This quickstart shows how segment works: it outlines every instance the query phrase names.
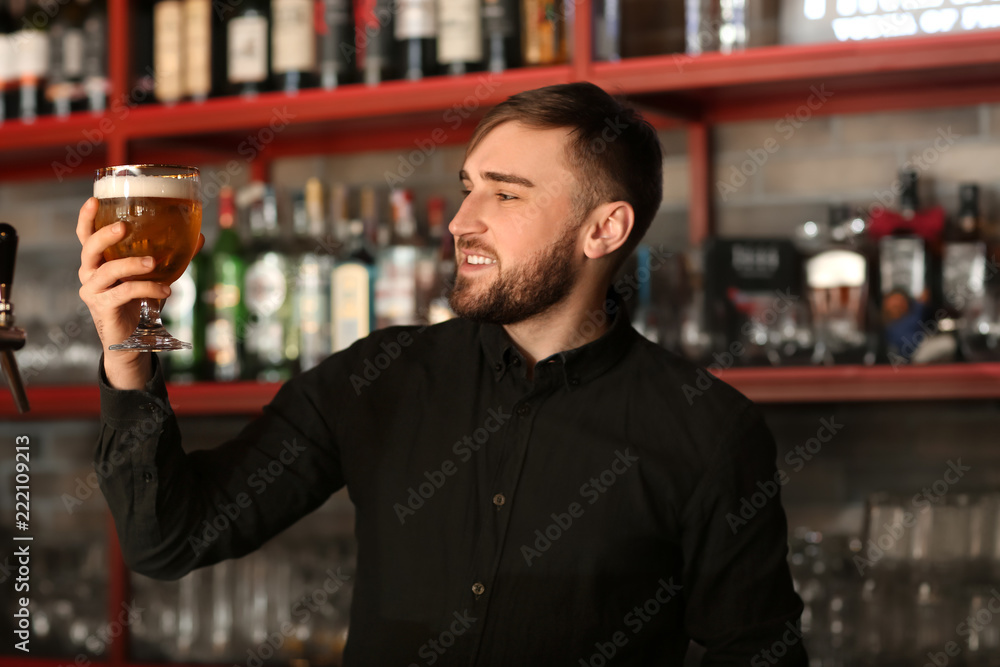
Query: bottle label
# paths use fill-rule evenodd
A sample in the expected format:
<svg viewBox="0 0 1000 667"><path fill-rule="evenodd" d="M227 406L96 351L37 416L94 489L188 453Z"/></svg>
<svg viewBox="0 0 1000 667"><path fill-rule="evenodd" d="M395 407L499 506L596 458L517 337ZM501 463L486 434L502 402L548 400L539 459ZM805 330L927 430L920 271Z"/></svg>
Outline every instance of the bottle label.
<svg viewBox="0 0 1000 667"><path fill-rule="evenodd" d="M13 38L16 55L17 71L22 83L32 84L37 82L47 71L49 52L48 54L49 45L45 33L34 30L22 30L15 34Z"/></svg>
<svg viewBox="0 0 1000 667"><path fill-rule="evenodd" d="M986 247L984 242L958 242L945 244L942 272L943 298L947 304L962 313L981 311L986 293Z"/></svg>
<svg viewBox="0 0 1000 667"><path fill-rule="evenodd" d="M246 306L250 312L262 318L266 318L277 313L285 301L287 294L287 281L279 262L273 261L272 253L268 253L249 267L245 275L246 297Z"/></svg>
<svg viewBox="0 0 1000 667"><path fill-rule="evenodd" d="M211 91L212 83L211 79L212 71L211 55L212 49L211 20L211 0L184 0L184 25L186 48L185 76L186 94L198 98L207 97Z"/></svg>
<svg viewBox="0 0 1000 667"><path fill-rule="evenodd" d="M268 74L267 49L267 18L260 16L247 16L230 19L228 27L228 80L233 83L251 83L264 81Z"/></svg>
<svg viewBox="0 0 1000 667"><path fill-rule="evenodd" d="M184 85L182 65L183 52L183 3L179 0L169 0L157 3L154 7L154 51L155 95L160 101L169 102L180 100L184 93Z"/></svg>
<svg viewBox="0 0 1000 667"><path fill-rule="evenodd" d="M17 69L15 63L15 55L13 37L4 34L0 34L0 89L10 82L17 80Z"/></svg>
<svg viewBox="0 0 1000 667"><path fill-rule="evenodd" d="M298 272L297 317L300 338L299 345L299 357L301 370L305 371L319 363L330 351L330 323L328 315L328 282L331 272L331 263L318 255L308 254L301 259Z"/></svg>
<svg viewBox="0 0 1000 667"><path fill-rule="evenodd" d="M413 246L394 246L386 249L379 258L377 276L375 284L375 306L376 326L380 328L396 325L409 325L417 323L417 248Z"/></svg>
<svg viewBox="0 0 1000 667"><path fill-rule="evenodd" d="M333 352L345 349L359 339L370 334L371 310L371 275L368 267L358 262L347 262L337 266L333 271L332 279L333 339Z"/></svg>
<svg viewBox="0 0 1000 667"><path fill-rule="evenodd" d="M272 0L272 36L273 56L272 69L279 73L314 70L316 65L315 28L314 22L315 12L312 0Z"/></svg>
<svg viewBox="0 0 1000 667"><path fill-rule="evenodd" d="M437 33L435 0L400 0L394 26L394 35L397 40L429 38L434 37Z"/></svg>
<svg viewBox="0 0 1000 667"><path fill-rule="evenodd" d="M66 31L63 43L63 56L62 65L65 77L69 79L80 79L83 75L85 44L84 35L82 29L71 29Z"/></svg>
<svg viewBox="0 0 1000 667"><path fill-rule="evenodd" d="M482 19L479 0L443 0L440 25L440 34L438 42L438 60L443 63L477 62L482 60Z"/></svg>
<svg viewBox="0 0 1000 667"><path fill-rule="evenodd" d="M881 289L883 294L899 291L911 298L921 298L926 287L925 252L923 240L917 237L889 236L880 240L880 257Z"/></svg>

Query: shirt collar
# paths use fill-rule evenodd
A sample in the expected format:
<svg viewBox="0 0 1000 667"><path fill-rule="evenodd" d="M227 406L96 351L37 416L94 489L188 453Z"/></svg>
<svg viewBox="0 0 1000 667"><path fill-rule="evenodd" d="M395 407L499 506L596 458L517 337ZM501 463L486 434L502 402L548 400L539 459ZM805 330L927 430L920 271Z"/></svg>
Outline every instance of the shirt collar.
<svg viewBox="0 0 1000 667"><path fill-rule="evenodd" d="M638 334L632 326L622 298L613 288L609 287L602 312L592 312L588 320L595 328L610 320L609 328L598 338L576 348L559 352L537 362L534 375L536 381L552 373L570 390L601 375L620 360ZM497 382L509 371L514 371L523 376L526 361L502 326L497 324L481 324L480 329L480 338L484 353Z"/></svg>

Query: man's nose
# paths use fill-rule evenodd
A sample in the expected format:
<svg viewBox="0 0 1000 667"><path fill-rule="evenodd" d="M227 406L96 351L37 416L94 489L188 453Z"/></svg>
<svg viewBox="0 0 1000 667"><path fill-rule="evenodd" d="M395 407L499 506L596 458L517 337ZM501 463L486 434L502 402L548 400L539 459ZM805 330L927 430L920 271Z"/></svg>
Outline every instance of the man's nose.
<svg viewBox="0 0 1000 667"><path fill-rule="evenodd" d="M481 210L474 199L475 195L471 193L464 198L459 210L455 214L448 226L449 231L455 238L472 233L472 234L481 232L485 230L485 226L481 214Z"/></svg>

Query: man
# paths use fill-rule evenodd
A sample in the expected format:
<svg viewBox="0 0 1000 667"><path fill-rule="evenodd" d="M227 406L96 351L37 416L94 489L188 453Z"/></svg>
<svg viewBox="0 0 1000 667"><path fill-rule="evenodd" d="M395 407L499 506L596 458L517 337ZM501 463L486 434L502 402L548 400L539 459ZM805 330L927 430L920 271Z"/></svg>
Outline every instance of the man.
<svg viewBox="0 0 1000 667"><path fill-rule="evenodd" d="M456 244L458 271L450 303L460 318L430 327L396 327L380 330L284 385L259 418L218 448L184 454L155 355L104 352L101 381L103 425L96 460L124 459L102 483L129 567L150 576L174 579L197 567L248 553L315 508L345 484L356 507L357 569L345 665L680 665L691 639L707 647L703 664L807 664L796 622L803 607L792 586L786 560L787 527L778 496L735 528L726 519L775 475L775 446L761 416L747 399L719 381L689 403L682 388L697 383L696 367L640 337L628 322L622 296L609 283L648 227L661 201L661 150L653 128L591 83L577 83L515 94L486 115L471 140L460 176L466 197L450 225ZM94 201L80 211L82 297L90 308L105 347L128 335L135 321L133 298L164 296L169 290L145 281L117 282L149 270L136 258L103 263L100 252L120 235L109 227L93 233ZM254 501L208 544L190 536L243 492ZM247 477L278 460L282 468L260 492L248 488ZM129 428L144 435L130 444Z"/></svg>

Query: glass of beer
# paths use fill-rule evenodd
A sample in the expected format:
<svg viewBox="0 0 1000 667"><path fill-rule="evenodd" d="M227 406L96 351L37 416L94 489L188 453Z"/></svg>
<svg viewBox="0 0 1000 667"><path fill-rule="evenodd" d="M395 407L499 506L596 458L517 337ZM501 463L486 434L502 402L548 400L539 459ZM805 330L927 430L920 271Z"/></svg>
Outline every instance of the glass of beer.
<svg viewBox="0 0 1000 667"><path fill-rule="evenodd" d="M127 257L152 256L155 262L153 271L131 279L153 281L169 285L181 276L195 254L200 233L202 210L198 168L164 165L123 165L98 169L95 176L94 195L99 201L95 225L97 229L121 221L127 233L122 240L104 251L105 261ZM167 332L160 319L160 299L144 299L140 299L140 319L134 332L124 342L109 346L111 350L165 351L192 348L191 344L176 339Z"/></svg>

